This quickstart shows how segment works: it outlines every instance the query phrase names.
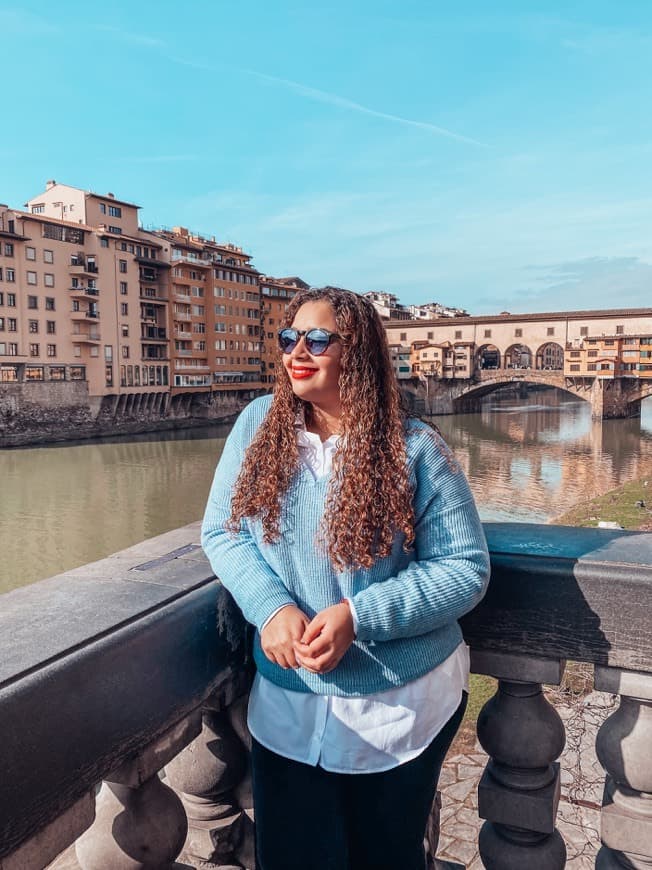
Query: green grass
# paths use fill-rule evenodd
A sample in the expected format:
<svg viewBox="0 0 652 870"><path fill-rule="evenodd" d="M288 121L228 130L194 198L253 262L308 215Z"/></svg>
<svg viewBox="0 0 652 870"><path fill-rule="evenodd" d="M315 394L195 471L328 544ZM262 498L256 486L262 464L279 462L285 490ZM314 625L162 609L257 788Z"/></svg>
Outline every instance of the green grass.
<svg viewBox="0 0 652 870"><path fill-rule="evenodd" d="M555 524L589 527L597 527L600 521L618 522L625 530L652 530L652 476L635 481L631 481L611 491L579 504L555 520ZM636 507L636 501L645 501L646 508Z"/></svg>
<svg viewBox="0 0 652 870"><path fill-rule="evenodd" d="M469 700L465 714L464 721L475 724L479 713L482 707L487 700L494 695L497 687L497 681L492 677L481 675L471 674L469 687L470 691L469 696Z"/></svg>

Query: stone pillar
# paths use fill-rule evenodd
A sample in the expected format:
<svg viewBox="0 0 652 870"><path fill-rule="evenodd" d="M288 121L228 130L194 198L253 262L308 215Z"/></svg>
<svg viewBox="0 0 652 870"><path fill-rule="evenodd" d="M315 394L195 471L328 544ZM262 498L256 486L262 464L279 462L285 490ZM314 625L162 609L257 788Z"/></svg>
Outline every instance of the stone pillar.
<svg viewBox="0 0 652 870"><path fill-rule="evenodd" d="M563 870L567 850L555 824L560 792L560 771L555 759L561 754L565 741L564 726L558 714L543 696L541 683L560 684L565 663L555 660L508 654L471 651L471 668L472 672L491 675L499 679L498 691L484 706L478 718L478 739L490 758L479 785L479 816L486 820L480 832L479 845L480 855L486 870Z"/></svg>
<svg viewBox="0 0 652 870"><path fill-rule="evenodd" d="M200 730L200 714L194 714L175 726L136 755L115 769L104 782L97 798L95 823L76 841L77 859L82 870L164 870L172 867L183 846L187 831L187 821L183 807L175 792L160 780L158 773Z"/></svg>
<svg viewBox="0 0 652 870"><path fill-rule="evenodd" d="M219 868L225 870L254 869L253 813L249 769L248 747L251 741L246 728L246 713L247 697L243 696L227 707L216 702L213 707L204 709L202 716L202 730L198 737L166 767L166 778L179 794L187 814L189 827L184 853L191 863L198 862L202 868Z"/></svg>
<svg viewBox="0 0 652 870"><path fill-rule="evenodd" d="M652 673L643 673L597 666L595 670L595 689L621 695L620 706L603 724L597 735L596 746L598 758L607 772L601 818L601 837L603 845L596 861L596 870L650 870L652 866Z"/></svg>

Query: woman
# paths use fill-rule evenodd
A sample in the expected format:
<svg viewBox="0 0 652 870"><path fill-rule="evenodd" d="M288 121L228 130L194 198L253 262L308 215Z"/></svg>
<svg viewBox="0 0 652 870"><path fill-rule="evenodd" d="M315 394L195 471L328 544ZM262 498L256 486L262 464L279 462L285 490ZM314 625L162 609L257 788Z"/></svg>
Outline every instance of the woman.
<svg viewBox="0 0 652 870"><path fill-rule="evenodd" d="M462 718L466 702L468 658L457 619L477 604L487 586L489 563L483 532L465 477L441 438L427 425L403 413L383 326L371 303L349 291L330 289L298 292L288 309L286 326L278 332L283 364L273 395L256 399L240 415L225 445L210 494L202 531L202 544L215 571L255 628L254 654L257 670L249 704L258 870L424 870L423 838L442 762Z"/></svg>

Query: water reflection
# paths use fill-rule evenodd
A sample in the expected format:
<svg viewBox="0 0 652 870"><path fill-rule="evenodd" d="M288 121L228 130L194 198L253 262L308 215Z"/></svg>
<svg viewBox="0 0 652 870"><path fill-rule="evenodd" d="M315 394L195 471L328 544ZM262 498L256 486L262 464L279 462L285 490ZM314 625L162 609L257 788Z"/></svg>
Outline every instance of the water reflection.
<svg viewBox="0 0 652 870"><path fill-rule="evenodd" d="M645 402L641 419L592 421L589 404L552 390L534 394L529 402L495 395L485 401L481 413L433 418L455 451L470 480L483 519L543 522L551 520L582 500L600 494L633 478L652 472L652 403Z"/></svg>
<svg viewBox="0 0 652 870"><path fill-rule="evenodd" d="M0 451L0 593L105 556L147 538L195 520L201 516L217 458L221 452L228 428L218 427L178 433L10 451ZM637 476L652 472L652 399L644 402L642 420L620 420L592 424L589 405L555 392L536 393L528 400L489 397L480 414L439 417L435 420L459 458L470 479L483 518L543 522L555 517L583 498L596 495Z"/></svg>

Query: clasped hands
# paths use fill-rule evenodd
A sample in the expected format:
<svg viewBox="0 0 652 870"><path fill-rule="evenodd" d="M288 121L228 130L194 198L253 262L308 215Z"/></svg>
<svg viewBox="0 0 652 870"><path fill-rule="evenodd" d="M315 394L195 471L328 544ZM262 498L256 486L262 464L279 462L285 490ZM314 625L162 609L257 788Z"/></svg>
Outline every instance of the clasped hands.
<svg viewBox="0 0 652 870"><path fill-rule="evenodd" d="M261 633L261 646L266 657L284 669L302 667L314 673L327 673L335 668L351 645L355 636L351 611L346 601L319 611L311 621L296 605L285 606L266 624Z"/></svg>

